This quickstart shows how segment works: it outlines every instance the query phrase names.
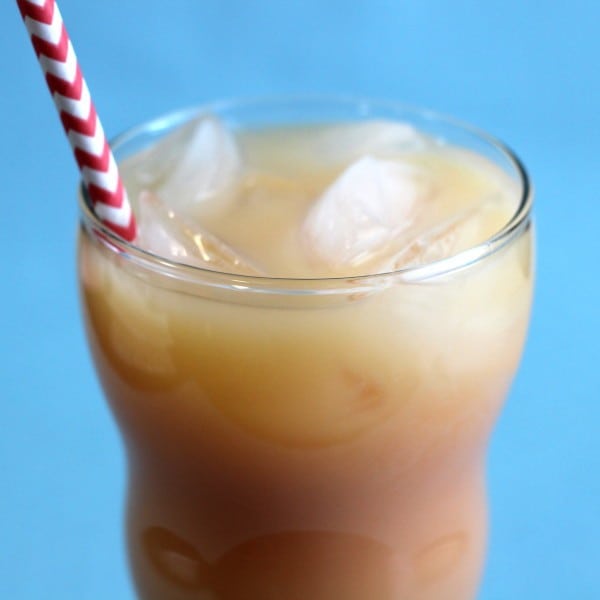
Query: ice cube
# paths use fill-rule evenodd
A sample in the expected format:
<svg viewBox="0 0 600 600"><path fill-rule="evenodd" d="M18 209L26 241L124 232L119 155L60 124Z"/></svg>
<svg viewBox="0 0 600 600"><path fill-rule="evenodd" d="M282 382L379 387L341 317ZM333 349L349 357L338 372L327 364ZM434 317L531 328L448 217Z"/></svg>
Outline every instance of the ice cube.
<svg viewBox="0 0 600 600"><path fill-rule="evenodd" d="M474 247L482 243L498 231L509 219L511 210L506 198L493 195L481 199L477 206L464 210L440 223L432 224L426 229L422 231L400 250L387 264L385 270L389 271L407 267L422 266L454 256L460 252Z"/></svg>
<svg viewBox="0 0 600 600"><path fill-rule="evenodd" d="M252 275L262 275L261 270L219 238L209 232L204 230L196 223L176 212L172 207L168 206L156 195L148 191L143 191L138 198L138 230L137 245L159 256L182 263L228 273Z"/></svg>
<svg viewBox="0 0 600 600"><path fill-rule="evenodd" d="M396 156L402 152L422 150L427 143L427 138L408 123L380 120L375 120L355 123L349 123L322 128L317 134L314 143L314 150L317 156L342 162L347 164L367 155L385 158Z"/></svg>
<svg viewBox="0 0 600 600"><path fill-rule="evenodd" d="M455 254L457 250L460 233L467 234L474 224L472 214L456 216L420 234L415 238L394 257L386 270L390 271L410 266L418 266L438 261Z"/></svg>
<svg viewBox="0 0 600 600"><path fill-rule="evenodd" d="M302 234L311 254L337 273L362 264L382 254L391 242L412 225L419 210L420 201L427 193L427 185L420 172L413 166L403 162L382 160L369 156L365 156L352 164L329 186L311 208L303 225Z"/></svg>
<svg viewBox="0 0 600 600"><path fill-rule="evenodd" d="M200 203L234 185L240 176L242 167L241 157L234 137L216 117L204 116L183 126L147 150L124 162L122 169L128 188L151 189L156 193L170 206L181 209Z"/></svg>

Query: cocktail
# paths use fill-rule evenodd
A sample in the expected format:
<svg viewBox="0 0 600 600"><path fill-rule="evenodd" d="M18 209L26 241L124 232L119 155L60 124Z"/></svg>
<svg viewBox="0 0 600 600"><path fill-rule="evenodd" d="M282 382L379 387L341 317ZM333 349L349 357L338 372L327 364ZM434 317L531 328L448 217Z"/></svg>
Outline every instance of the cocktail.
<svg viewBox="0 0 600 600"><path fill-rule="evenodd" d="M489 436L517 367L526 332L532 292L531 196L527 177L518 159L496 140L469 127L431 113L393 104L342 98L301 98L223 103L170 115L134 129L115 140L114 149L139 223L136 240L127 243L96 217L83 188L79 264L83 310L92 354L104 390L122 433L129 461L127 531L132 570L139 595L143 599L297 600L465 600L474 598L486 552L485 457Z"/></svg>

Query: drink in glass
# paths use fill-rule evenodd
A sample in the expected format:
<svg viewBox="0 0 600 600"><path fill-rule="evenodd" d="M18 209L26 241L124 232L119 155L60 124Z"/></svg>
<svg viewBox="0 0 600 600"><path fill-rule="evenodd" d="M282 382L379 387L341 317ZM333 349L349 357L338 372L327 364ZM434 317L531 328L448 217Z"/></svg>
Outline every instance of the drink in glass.
<svg viewBox="0 0 600 600"><path fill-rule="evenodd" d="M123 436L128 458L127 534L131 566L138 594L144 600L473 600L484 561L486 538L485 456L490 433L516 371L526 332L532 291L531 197L526 175L517 158L496 140L468 127L430 113L391 104L342 99L309 98L221 104L169 116L120 136L114 146L140 225L135 245L121 241L95 219L83 197L79 257L82 303L89 342L99 378Z"/></svg>

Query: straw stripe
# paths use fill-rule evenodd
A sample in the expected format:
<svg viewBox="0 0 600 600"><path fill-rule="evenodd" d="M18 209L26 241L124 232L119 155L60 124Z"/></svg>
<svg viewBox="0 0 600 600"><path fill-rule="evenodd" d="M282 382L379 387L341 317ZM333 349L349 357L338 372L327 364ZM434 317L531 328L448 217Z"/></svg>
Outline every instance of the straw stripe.
<svg viewBox="0 0 600 600"><path fill-rule="evenodd" d="M17 4L31 38L32 43L75 157L96 214L110 229L125 239L131 241L135 239L136 225L129 201L118 172L117 166L81 71L76 55L55 0L17 0Z"/></svg>
<svg viewBox="0 0 600 600"><path fill-rule="evenodd" d="M64 60L67 52L69 41L65 28L62 26L57 41L36 36L31 38L36 54L37 55L44 54L57 60ZM28 31L32 28L28 27Z"/></svg>
<svg viewBox="0 0 600 600"><path fill-rule="evenodd" d="M107 191L112 194L116 193L119 183L116 162L109 156L108 167L105 171L98 170L90 166L83 166L81 169L82 175L89 185L93 184Z"/></svg>
<svg viewBox="0 0 600 600"><path fill-rule="evenodd" d="M97 115L91 124L87 120L85 125L79 131L75 130L68 130L67 134L73 150L80 149L93 155L97 156L103 153L106 143L106 139L99 119Z"/></svg>
<svg viewBox="0 0 600 600"><path fill-rule="evenodd" d="M71 98L56 92L53 95L54 102L59 112L82 119L86 119L90 114L92 107L92 103L90 94L86 84L82 81L82 86L81 93L79 98Z"/></svg>
<svg viewBox="0 0 600 600"><path fill-rule="evenodd" d="M46 22L42 14L36 15L37 19L34 19L29 16L25 16L24 21L30 35L34 35L44 41L48 42L53 45L57 45L59 42L64 30L58 11L53 10L51 17L49 22Z"/></svg>
<svg viewBox="0 0 600 600"><path fill-rule="evenodd" d="M53 75L58 78L63 80L70 84L74 83L77 74L78 66L74 50L70 41L69 40L67 47L66 57L61 57L57 60L43 54L38 55L38 59L43 70L46 75Z"/></svg>

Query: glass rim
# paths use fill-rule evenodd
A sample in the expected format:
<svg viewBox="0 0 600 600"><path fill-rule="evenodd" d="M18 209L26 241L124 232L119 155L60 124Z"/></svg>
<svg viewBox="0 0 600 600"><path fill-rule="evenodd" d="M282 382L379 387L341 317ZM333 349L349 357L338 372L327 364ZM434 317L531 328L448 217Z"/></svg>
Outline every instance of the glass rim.
<svg viewBox="0 0 600 600"><path fill-rule="evenodd" d="M172 278L205 283L207 279L219 282L220 286L236 288L268 288L281 292L287 287L300 286L306 294L324 287L346 287L349 282L367 284L392 278L402 282L417 283L446 275L471 266L498 252L516 238L529 225L533 204L533 190L527 170L517 154L506 144L496 137L469 123L437 111L394 101L371 99L366 97L346 95L310 94L306 95L280 95L220 100L172 111L129 128L109 140L113 151L142 134L165 130L170 125L183 123L202 114L218 113L228 110L255 107L282 106L286 104L330 104L332 108L346 106L355 108L359 116L360 110L387 109L409 114L432 123L440 123L469 134L500 153L514 169L521 187L521 196L511 217L500 230L482 242L443 259L384 272L321 277L294 277L242 274L211 269L184 263L151 252L123 239L98 219L93 210L84 183L80 183L79 205L82 224L87 230L92 230L109 248L141 266Z"/></svg>

